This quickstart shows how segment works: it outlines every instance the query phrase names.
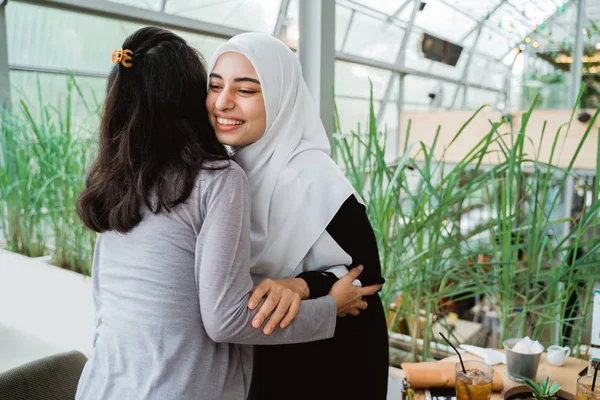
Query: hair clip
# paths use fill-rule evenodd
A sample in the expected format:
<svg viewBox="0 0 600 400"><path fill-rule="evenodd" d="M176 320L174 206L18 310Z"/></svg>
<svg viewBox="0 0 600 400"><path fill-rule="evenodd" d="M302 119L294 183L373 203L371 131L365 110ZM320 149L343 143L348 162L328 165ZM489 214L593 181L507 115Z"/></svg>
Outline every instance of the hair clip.
<svg viewBox="0 0 600 400"><path fill-rule="evenodd" d="M118 50L114 50L112 53L112 62L116 64L117 63L121 63L123 66L128 68L133 66L132 60L133 52L133 51L126 49L122 49Z"/></svg>

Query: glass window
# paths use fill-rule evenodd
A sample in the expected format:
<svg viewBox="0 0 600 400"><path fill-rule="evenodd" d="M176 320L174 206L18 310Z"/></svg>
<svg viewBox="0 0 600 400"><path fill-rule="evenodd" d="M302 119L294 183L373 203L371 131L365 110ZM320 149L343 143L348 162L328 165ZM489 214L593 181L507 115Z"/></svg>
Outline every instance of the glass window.
<svg viewBox="0 0 600 400"><path fill-rule="evenodd" d="M490 63L488 59L482 57L476 54L475 53L471 59L471 62L468 68L467 81L468 83L482 84L487 78L487 71L486 69Z"/></svg>
<svg viewBox="0 0 600 400"><path fill-rule="evenodd" d="M120 48L125 37L132 33L142 25L94 16L86 15L17 2L9 2L6 11L9 64L15 65L36 66L52 68L80 70L107 74L111 66L111 54L114 49ZM102 32L101 38L97 33Z"/></svg>
<svg viewBox="0 0 600 400"><path fill-rule="evenodd" d="M368 100L370 93L369 79L373 85L373 94L375 99L382 99L388 84L392 72L388 70L379 69L352 63L337 61L335 67L335 94L340 95L366 98Z"/></svg>
<svg viewBox="0 0 600 400"><path fill-rule="evenodd" d="M398 128L398 102L388 102L386 106L382 118L376 122L378 122L378 128L381 132L385 132L388 136L388 143L390 139L389 136L392 135L397 134Z"/></svg>
<svg viewBox="0 0 600 400"><path fill-rule="evenodd" d="M40 99L44 106L51 105L63 110L60 106L65 104L67 89L67 76L58 74L38 73L19 71L10 71L10 79L12 88L11 99L15 110L21 109L21 99L34 115L39 115L40 109ZM73 89L72 104L72 112L73 126L77 135L86 136L94 135L97 131L100 116L99 109L106 93L106 80L102 78L80 77L75 77L75 81L81 90L82 97Z"/></svg>
<svg viewBox="0 0 600 400"><path fill-rule="evenodd" d="M343 6L336 6L335 37L336 44L335 45L337 51L343 51L342 47L348 28L352 15L355 11Z"/></svg>
<svg viewBox="0 0 600 400"><path fill-rule="evenodd" d="M474 17L480 20L486 17L500 2L500 0L446 0L447 2L456 6L463 10Z"/></svg>
<svg viewBox="0 0 600 400"><path fill-rule="evenodd" d="M471 87L467 87L467 94L466 109L476 109L480 107L485 104L492 105L490 106L495 107L498 99L498 93L481 89Z"/></svg>
<svg viewBox="0 0 600 400"><path fill-rule="evenodd" d="M356 13L350 28L347 44L344 50L345 52L368 58L391 63L395 62L401 44L404 30L394 25L360 13Z"/></svg>
<svg viewBox="0 0 600 400"><path fill-rule="evenodd" d="M509 41L506 37L486 27L484 27L481 32L477 46L477 50L483 54L488 55L496 59L500 58L514 47L514 42Z"/></svg>
<svg viewBox="0 0 600 400"><path fill-rule="evenodd" d="M369 100L363 99L338 98L336 101L342 133L347 134L351 132L364 134L368 131L369 113ZM374 105L375 114L376 116L381 103L377 100Z"/></svg>
<svg viewBox="0 0 600 400"><path fill-rule="evenodd" d="M386 158L394 157L399 148L398 137L399 129L398 102L389 102L387 104L382 117L378 122L378 130L386 135L386 145L385 150Z"/></svg>
<svg viewBox="0 0 600 400"><path fill-rule="evenodd" d="M414 109L414 105L426 106L429 109L439 109L449 107L452 101L455 91L456 85L451 83L418 76L409 75L404 78L404 109Z"/></svg>
<svg viewBox="0 0 600 400"><path fill-rule="evenodd" d="M506 33L506 35L513 39L513 43L518 43L530 33L537 26L532 23L534 16L523 15L522 7L516 8L514 5L507 2L500 6L490 19L489 24L495 25L500 30Z"/></svg>
<svg viewBox="0 0 600 400"><path fill-rule="evenodd" d="M388 15L393 15L398 8L402 5L405 0L398 1L380 0L358 0L357 3L361 4L368 7L384 13Z"/></svg>
<svg viewBox="0 0 600 400"><path fill-rule="evenodd" d="M509 71L503 64L490 62L488 65L484 79L484 83L488 86L493 87L497 89L501 89L504 87L506 78Z"/></svg>
<svg viewBox="0 0 600 400"><path fill-rule="evenodd" d="M125 38L144 25L28 4L17 2L10 2L7 8L7 25L9 64L33 67L40 67L108 74L111 67L111 54L113 50L121 47ZM185 32L173 31L186 39L190 45L198 49L208 58L224 40ZM97 32L102 32L100 38Z"/></svg>
<svg viewBox="0 0 600 400"><path fill-rule="evenodd" d="M417 13L415 23L419 28L424 29L428 32L441 38L456 43L477 25L477 21L466 16L453 9L439 0L428 1L424 10Z"/></svg>
<svg viewBox="0 0 600 400"><path fill-rule="evenodd" d="M281 0L198 0L192 1L188 0L167 0L165 11L170 14L178 15L219 25L223 25L245 30L258 31L272 33L275 27L281 4Z"/></svg>

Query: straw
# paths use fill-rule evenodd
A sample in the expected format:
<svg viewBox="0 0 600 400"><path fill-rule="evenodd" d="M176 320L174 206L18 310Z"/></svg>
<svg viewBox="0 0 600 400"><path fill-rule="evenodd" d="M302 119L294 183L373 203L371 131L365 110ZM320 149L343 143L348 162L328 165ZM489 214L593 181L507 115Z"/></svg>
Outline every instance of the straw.
<svg viewBox="0 0 600 400"><path fill-rule="evenodd" d="M598 369L600 365L600 362L597 362L595 368L594 376L593 378L591 390L593 394L593 391L594 393L596 381L598 373Z"/></svg>
<svg viewBox="0 0 600 400"><path fill-rule="evenodd" d="M440 334L445 341L452 347L458 356L462 367L463 373L467 374L466 373L466 370L461 356L460 354L453 344L440 332Z"/></svg>

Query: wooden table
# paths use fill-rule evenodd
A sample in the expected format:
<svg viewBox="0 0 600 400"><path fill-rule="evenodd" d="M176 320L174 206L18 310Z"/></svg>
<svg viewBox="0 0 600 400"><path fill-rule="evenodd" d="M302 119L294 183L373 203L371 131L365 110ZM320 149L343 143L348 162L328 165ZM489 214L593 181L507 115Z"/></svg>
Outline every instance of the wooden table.
<svg viewBox="0 0 600 400"><path fill-rule="evenodd" d="M559 367L548 364L546 360L546 353L542 353L540 362L537 373L536 382L543 380L549 376L551 383L555 381L559 383L562 389L572 394L576 394L576 383L579 376L579 372L588 365L588 361L577 359L570 357L566 360L564 365ZM506 364L498 364L492 367L497 371L500 371L504 376L504 391L516 386L522 385L522 383L516 382L509 379L506 372ZM399 379L403 379L403 371L399 369L394 369L394 371L390 370L390 376ZM423 390L415 390L415 400L425 400L425 395ZM481 358L471 354L462 355L463 360L481 360ZM458 356L451 356L438 362L450 362L454 363L458 362ZM503 400L503 394L495 391L492 395L491 400ZM498 351L503 352L503 350Z"/></svg>

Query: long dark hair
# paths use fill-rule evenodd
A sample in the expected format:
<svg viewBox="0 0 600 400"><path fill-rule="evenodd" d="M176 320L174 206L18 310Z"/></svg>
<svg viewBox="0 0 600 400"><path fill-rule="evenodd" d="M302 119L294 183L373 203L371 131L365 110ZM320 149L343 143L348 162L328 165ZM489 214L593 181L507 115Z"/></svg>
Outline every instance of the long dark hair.
<svg viewBox="0 0 600 400"><path fill-rule="evenodd" d="M215 169L215 164L206 162L230 159L226 150L219 142L209 120L205 104L207 92L207 74L201 56L179 36L163 28L147 27L139 30L125 40L122 47L133 52L131 68L119 63L114 66L110 74L100 127L99 153L93 164L86 180L86 185L78 200L78 214L87 227L97 232L112 230L127 233L142 220L142 208L144 204L154 213L170 210L187 199L192 192L198 172L202 169Z"/></svg>

